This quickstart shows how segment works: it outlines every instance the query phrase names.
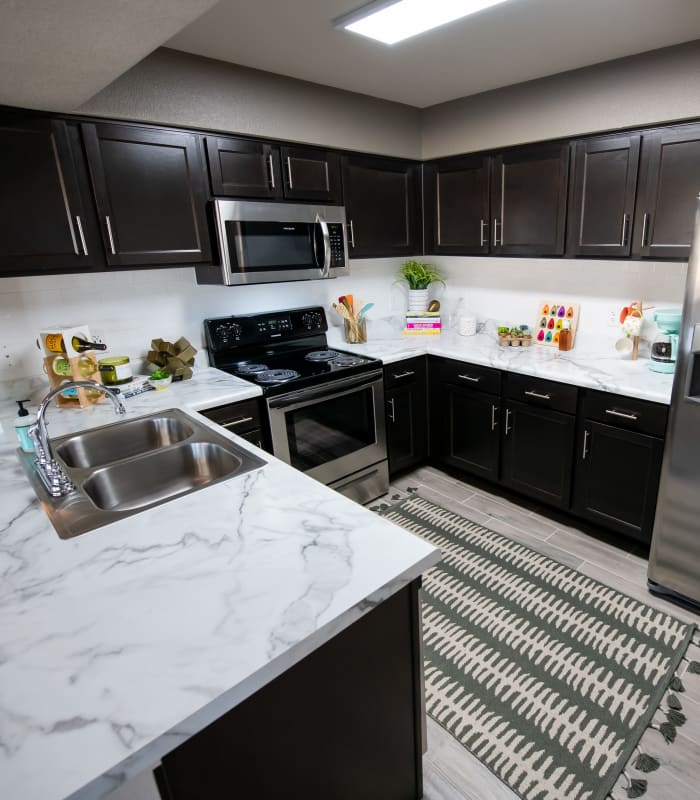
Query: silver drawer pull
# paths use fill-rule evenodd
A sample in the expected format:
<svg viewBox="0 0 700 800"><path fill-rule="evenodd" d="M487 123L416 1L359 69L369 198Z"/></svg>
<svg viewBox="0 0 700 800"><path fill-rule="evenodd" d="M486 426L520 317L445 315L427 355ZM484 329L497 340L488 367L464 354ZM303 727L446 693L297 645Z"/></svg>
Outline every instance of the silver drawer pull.
<svg viewBox="0 0 700 800"><path fill-rule="evenodd" d="M529 390L524 392L525 395L539 399L544 400L551 400L551 396L548 394L544 394L531 390Z"/></svg>
<svg viewBox="0 0 700 800"><path fill-rule="evenodd" d="M273 190L276 188L274 169L273 159L272 154L268 154L266 161L268 166L269 174L269 179L270 189Z"/></svg>
<svg viewBox="0 0 700 800"><path fill-rule="evenodd" d="M588 443L590 432L586 429L584 432L584 440L583 445L582 460L585 461L588 455Z"/></svg>
<svg viewBox="0 0 700 800"><path fill-rule="evenodd" d="M105 221L107 229L110 248L111 254L116 255L115 243L114 240L110 218L107 214L105 217Z"/></svg>
<svg viewBox="0 0 700 800"><path fill-rule="evenodd" d="M350 219L348 224L349 224L350 237L349 238L349 243L352 248L355 248L355 241L353 221L354 220Z"/></svg>
<svg viewBox="0 0 700 800"><path fill-rule="evenodd" d="M395 402L393 397L388 400L388 404L390 407L390 411L388 415L392 423L396 423L395 412Z"/></svg>
<svg viewBox="0 0 700 800"><path fill-rule="evenodd" d="M476 383L480 382L481 378L463 374L458 374L458 377L461 379Z"/></svg>
<svg viewBox="0 0 700 800"><path fill-rule="evenodd" d="M495 405L492 404L491 409L491 430L494 431L498 423L497 424L496 416L498 409Z"/></svg>
<svg viewBox="0 0 700 800"><path fill-rule="evenodd" d="M505 436L509 436L508 435L512 429L512 426L510 426L510 417L512 413L511 409L506 409L505 433Z"/></svg>
<svg viewBox="0 0 700 800"><path fill-rule="evenodd" d="M405 372L398 374L392 374L393 379L400 379L413 376L415 375L415 371L405 371Z"/></svg>
<svg viewBox="0 0 700 800"><path fill-rule="evenodd" d="M291 191L294 187L293 185L292 172L292 168L291 157L287 157L286 162L287 162L288 178L288 187Z"/></svg>
<svg viewBox="0 0 700 800"><path fill-rule="evenodd" d="M629 420L634 421L638 421L639 418L637 414L631 413L623 412L612 409L606 409L605 414Z"/></svg>
<svg viewBox="0 0 700 800"><path fill-rule="evenodd" d="M253 421L253 417L243 417L233 421L225 423L222 423L222 427L226 428L230 428L249 422Z"/></svg>
<svg viewBox="0 0 700 800"><path fill-rule="evenodd" d="M76 215L75 217L79 234L84 256L88 256L88 252L85 238L80 216Z"/></svg>

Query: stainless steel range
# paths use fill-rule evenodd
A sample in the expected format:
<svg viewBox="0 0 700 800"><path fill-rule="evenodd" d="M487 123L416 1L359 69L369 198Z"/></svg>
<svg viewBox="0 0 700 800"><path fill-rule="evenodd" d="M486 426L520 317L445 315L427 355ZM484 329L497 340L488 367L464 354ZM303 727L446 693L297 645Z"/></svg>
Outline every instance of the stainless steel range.
<svg viewBox="0 0 700 800"><path fill-rule="evenodd" d="M268 411L274 455L358 502L367 502L387 492L389 484L384 413L382 365L379 360L328 347L326 316L323 307L308 307L275 312L204 320L210 365L261 386Z"/></svg>

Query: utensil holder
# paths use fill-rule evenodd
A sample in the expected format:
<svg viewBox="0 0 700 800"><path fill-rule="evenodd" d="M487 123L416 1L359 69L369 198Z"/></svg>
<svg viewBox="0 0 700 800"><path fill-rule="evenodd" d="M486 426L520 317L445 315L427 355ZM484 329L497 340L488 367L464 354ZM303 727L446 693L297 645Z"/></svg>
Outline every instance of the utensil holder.
<svg viewBox="0 0 700 800"><path fill-rule="evenodd" d="M345 319L344 324L345 341L349 344L359 344L366 343L367 339L366 330L366 321L364 318L358 321Z"/></svg>

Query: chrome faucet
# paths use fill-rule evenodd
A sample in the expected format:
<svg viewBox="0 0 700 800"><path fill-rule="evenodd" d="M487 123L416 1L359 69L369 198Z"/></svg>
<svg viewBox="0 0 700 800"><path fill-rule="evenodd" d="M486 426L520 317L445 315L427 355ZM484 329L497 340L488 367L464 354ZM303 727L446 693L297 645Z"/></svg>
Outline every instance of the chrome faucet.
<svg viewBox="0 0 700 800"><path fill-rule="evenodd" d="M37 471L47 491L54 497L65 495L71 492L74 488L72 483L54 457L49 438L45 418L48 407L53 399L58 395L73 387L77 388L94 389L101 391L112 401L116 414L120 415L126 413L126 408L122 400L116 392L95 381L89 380L67 382L52 390L45 396L38 408L36 422L28 429L28 434L34 442L37 456L36 463Z"/></svg>

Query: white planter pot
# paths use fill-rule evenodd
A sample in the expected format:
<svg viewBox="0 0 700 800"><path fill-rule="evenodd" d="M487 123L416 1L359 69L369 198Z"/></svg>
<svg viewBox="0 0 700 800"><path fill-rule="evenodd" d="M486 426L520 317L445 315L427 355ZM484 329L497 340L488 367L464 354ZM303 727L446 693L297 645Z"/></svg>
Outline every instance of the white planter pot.
<svg viewBox="0 0 700 800"><path fill-rule="evenodd" d="M416 312L427 311L429 300L428 295L430 290L426 289L408 289L408 310Z"/></svg>

